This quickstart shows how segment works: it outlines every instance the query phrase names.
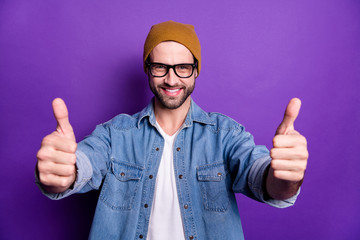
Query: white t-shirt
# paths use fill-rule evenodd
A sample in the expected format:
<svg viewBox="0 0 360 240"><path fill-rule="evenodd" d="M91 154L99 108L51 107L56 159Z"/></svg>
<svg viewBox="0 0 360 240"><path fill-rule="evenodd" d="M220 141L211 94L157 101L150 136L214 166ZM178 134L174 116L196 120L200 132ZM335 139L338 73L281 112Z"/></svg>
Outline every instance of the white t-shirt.
<svg viewBox="0 0 360 240"><path fill-rule="evenodd" d="M167 135L161 128L157 122L157 127L165 141L164 148L156 179L154 195L150 218L147 240L184 240L185 238L179 203L177 192L173 161L173 155L174 141L178 133L178 132L171 136Z"/></svg>

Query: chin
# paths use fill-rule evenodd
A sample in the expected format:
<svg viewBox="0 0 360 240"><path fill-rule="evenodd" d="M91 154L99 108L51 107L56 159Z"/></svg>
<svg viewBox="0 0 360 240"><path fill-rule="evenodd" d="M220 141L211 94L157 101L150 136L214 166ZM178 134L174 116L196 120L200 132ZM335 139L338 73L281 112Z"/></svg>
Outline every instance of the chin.
<svg viewBox="0 0 360 240"><path fill-rule="evenodd" d="M157 96L157 99L161 104L164 108L170 109L174 110L172 109L177 109L183 105L187 98L183 99L184 98L177 100L165 100L165 99L161 97L159 99Z"/></svg>

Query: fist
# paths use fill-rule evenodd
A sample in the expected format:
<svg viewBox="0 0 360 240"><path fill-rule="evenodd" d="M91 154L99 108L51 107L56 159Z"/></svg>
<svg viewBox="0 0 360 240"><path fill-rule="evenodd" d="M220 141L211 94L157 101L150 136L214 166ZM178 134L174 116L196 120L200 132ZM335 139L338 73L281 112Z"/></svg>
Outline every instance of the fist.
<svg viewBox="0 0 360 240"><path fill-rule="evenodd" d="M77 145L72 127L69 122L67 109L63 100L57 97L52 103L53 110L57 125L56 131L43 138L40 149L37 154L37 170L39 179L45 190L51 193L61 193L68 189L74 182L76 178L76 169L75 165L76 161L76 157L75 152L77 148Z"/></svg>

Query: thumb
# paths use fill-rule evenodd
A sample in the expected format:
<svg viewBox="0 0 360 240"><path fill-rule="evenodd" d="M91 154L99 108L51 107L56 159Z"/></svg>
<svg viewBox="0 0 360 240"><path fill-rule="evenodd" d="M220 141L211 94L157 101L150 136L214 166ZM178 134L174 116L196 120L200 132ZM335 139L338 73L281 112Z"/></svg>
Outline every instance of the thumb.
<svg viewBox="0 0 360 240"><path fill-rule="evenodd" d="M69 121L68 115L68 111L64 101L60 98L57 98L53 100L52 104L55 120L56 118L57 124L57 132L58 132L67 138L75 141L75 137L72 126L71 125Z"/></svg>
<svg viewBox="0 0 360 240"><path fill-rule="evenodd" d="M299 113L301 105L301 100L297 98L292 98L294 99L291 99L287 106L284 116L282 121L277 129L276 134L277 135L281 134L282 135L286 134L291 131L295 130L294 127L294 123Z"/></svg>

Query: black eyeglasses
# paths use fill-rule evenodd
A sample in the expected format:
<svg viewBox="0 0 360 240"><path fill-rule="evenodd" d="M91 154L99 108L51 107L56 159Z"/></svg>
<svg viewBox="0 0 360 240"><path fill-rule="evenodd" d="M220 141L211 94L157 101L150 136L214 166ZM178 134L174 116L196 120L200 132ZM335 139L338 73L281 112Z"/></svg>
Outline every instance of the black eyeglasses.
<svg viewBox="0 0 360 240"><path fill-rule="evenodd" d="M170 68L172 68L177 76L180 78L188 78L192 76L195 68L197 67L197 63L191 64L187 64L187 63L171 65L160 63L151 63L147 62L146 64L150 70L150 74L154 77L163 77L167 75L169 71Z"/></svg>

